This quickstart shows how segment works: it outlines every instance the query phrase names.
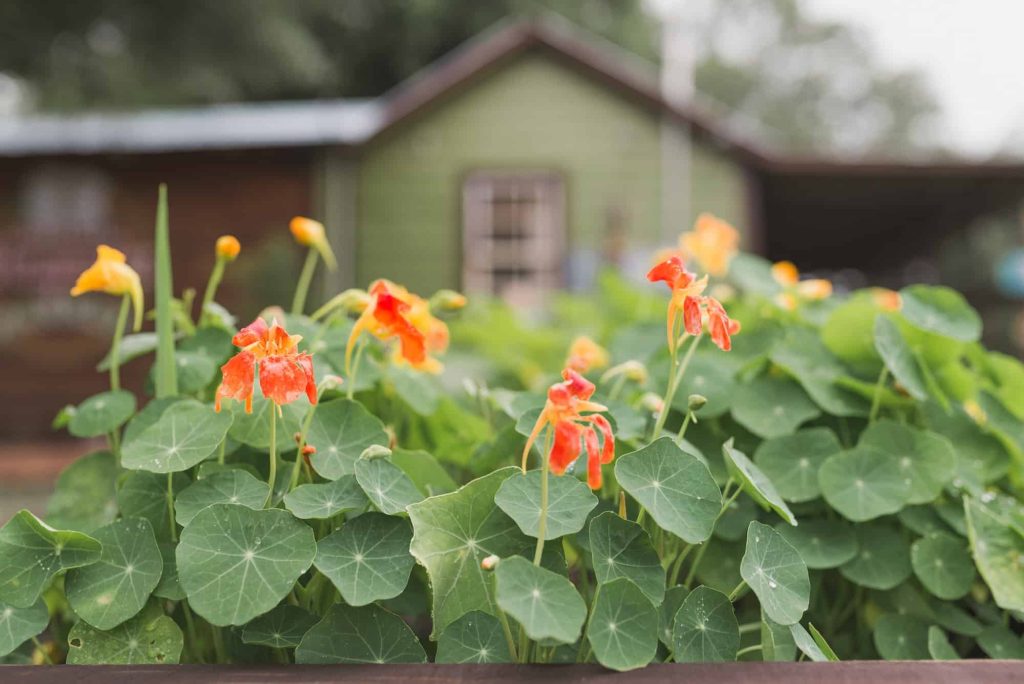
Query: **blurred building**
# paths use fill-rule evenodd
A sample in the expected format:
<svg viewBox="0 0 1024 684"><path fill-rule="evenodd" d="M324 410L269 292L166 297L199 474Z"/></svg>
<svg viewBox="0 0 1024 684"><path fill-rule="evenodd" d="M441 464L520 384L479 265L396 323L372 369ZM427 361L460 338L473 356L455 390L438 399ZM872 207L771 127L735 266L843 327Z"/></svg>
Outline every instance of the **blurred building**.
<svg viewBox="0 0 1024 684"><path fill-rule="evenodd" d="M102 388L104 380L91 367L106 351L113 307L100 297L70 302L67 291L100 242L120 247L148 281L156 184L169 183L176 287L202 287L211 264L214 237L228 231L240 237L245 251L221 298L246 316L261 302L285 303L297 253L287 240L285 225L293 214L316 216L327 225L342 268L322 280L325 293L385 275L422 291L451 287L500 295L516 302L535 303L554 287L586 288L600 264L612 263L642 273L652 249L672 240L700 211L709 211L739 226L748 248L819 271L854 269L893 285L910 259L938 250L949 235L978 217L1010 209L1024 197L1024 166L858 164L779 157L721 128L665 91L654 68L604 41L567 26L544 21L509 24L488 32L378 99L241 105L69 118L37 117L0 121L0 368L1 436L40 437L58 408ZM139 387L148 368L137 363L127 370Z"/></svg>

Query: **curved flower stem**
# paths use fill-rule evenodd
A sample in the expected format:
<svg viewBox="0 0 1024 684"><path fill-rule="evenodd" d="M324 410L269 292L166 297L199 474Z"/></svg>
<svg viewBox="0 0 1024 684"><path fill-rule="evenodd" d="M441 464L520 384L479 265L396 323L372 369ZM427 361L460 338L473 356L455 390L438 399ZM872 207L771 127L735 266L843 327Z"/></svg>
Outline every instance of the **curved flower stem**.
<svg viewBox="0 0 1024 684"><path fill-rule="evenodd" d="M739 650L736 654L737 659L741 656L750 653L762 650L763 646L759 643L760 644L754 644Z"/></svg>
<svg viewBox="0 0 1024 684"><path fill-rule="evenodd" d="M576 658L577 663L585 662L589 655L589 648L585 651L585 647L588 643L587 634L595 606L599 596L602 584L598 583L595 589L592 601L591 601L586 621L583 630Z"/></svg>
<svg viewBox="0 0 1024 684"><path fill-rule="evenodd" d="M218 255L216 259L208 281L200 307L198 324L201 328L208 319L209 315L206 308L214 301L215 295L223 277L225 269L226 260L222 257Z"/></svg>
<svg viewBox="0 0 1024 684"><path fill-rule="evenodd" d="M364 340L360 340L357 344L351 371L350 376L346 378L348 385L346 393L346 397L351 400L354 396L355 388L355 382L358 374L361 358L365 344Z"/></svg>
<svg viewBox="0 0 1024 684"><path fill-rule="evenodd" d="M673 362L672 371L663 401L664 405L657 418L652 435L652 439L656 439L660 435L666 421L674 397L701 338L702 334L695 335L683 359L676 368Z"/></svg>
<svg viewBox="0 0 1024 684"><path fill-rule="evenodd" d="M746 580L741 580L739 584L732 590L728 596L730 602L734 602L742 591L747 585Z"/></svg>
<svg viewBox="0 0 1024 684"><path fill-rule="evenodd" d="M318 258L318 254L315 248L310 247L296 286L291 309L291 315L301 315L303 312L308 292L316 266Z"/></svg>
<svg viewBox="0 0 1024 684"><path fill-rule="evenodd" d="M614 382L609 392L608 398L611 400L617 399L623 389L627 379L624 373L619 375Z"/></svg>
<svg viewBox="0 0 1024 684"><path fill-rule="evenodd" d="M873 399L870 410L869 419L869 424L875 423L881 403L881 396L883 387L888 376L888 367L884 366L883 367L875 387Z"/></svg>
<svg viewBox="0 0 1024 684"><path fill-rule="evenodd" d="M693 418L693 411L688 410L682 425L677 435L676 440L680 444L683 440L686 432Z"/></svg>
<svg viewBox="0 0 1024 684"><path fill-rule="evenodd" d="M672 587L677 584L682 565L685 560L695 547L693 544L686 544L684 548L678 553L674 562L669 578L668 586Z"/></svg>
<svg viewBox="0 0 1024 684"><path fill-rule="evenodd" d="M296 456L296 460L291 473L290 480L289 491L294 490L297 485L300 469L304 459L302 452L306 444L306 440L311 424L314 415L319 404L319 400L318 403L311 406L309 411L306 416L300 430L300 434Z"/></svg>
<svg viewBox="0 0 1024 684"><path fill-rule="evenodd" d="M547 431L544 450L542 454L541 483L541 501L540 516L538 524L538 535L534 558L534 565L539 567L544 549L548 509L548 498L549 456L553 434L553 427Z"/></svg>
<svg viewBox="0 0 1024 684"><path fill-rule="evenodd" d="M111 390L115 391L120 389L120 347L125 327L127 323L128 310L131 304L131 299L129 294L124 294L122 300L110 350L110 370L109 368Z"/></svg>
<svg viewBox="0 0 1024 684"><path fill-rule="evenodd" d="M742 486L737 486L730 496L729 492L731 487L734 483L734 479L730 478L723 489L723 494L726 498L712 526L712 534L718 521L721 517L728 509L742 491ZM701 544L684 581L683 585L689 589L699 567L708 546L712 540L711 536Z"/></svg>
<svg viewBox="0 0 1024 684"><path fill-rule="evenodd" d="M264 507L270 507L273 501L275 481L276 479L276 453L277 449L276 440L276 414L277 408L276 404L271 403L270 408L269 462L269 475L268 480L269 488L268 497ZM301 453L298 457L301 458Z"/></svg>

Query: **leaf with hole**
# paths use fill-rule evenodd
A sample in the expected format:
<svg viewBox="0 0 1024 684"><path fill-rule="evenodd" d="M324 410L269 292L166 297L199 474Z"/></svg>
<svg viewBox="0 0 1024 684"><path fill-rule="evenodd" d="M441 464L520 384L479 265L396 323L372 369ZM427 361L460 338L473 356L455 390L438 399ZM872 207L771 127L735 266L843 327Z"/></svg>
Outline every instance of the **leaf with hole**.
<svg viewBox="0 0 1024 684"><path fill-rule="evenodd" d="M345 523L342 528L318 541L314 564L338 589L346 603L353 606L361 606L380 600L396 597L406 588L415 560L408 552L413 530L407 520L373 512L359 516Z"/></svg>
<svg viewBox="0 0 1024 684"><path fill-rule="evenodd" d="M657 652L659 620L658 612L645 595L634 583L624 577L602 585L595 598L588 624L586 635L597 661L606 668L623 671L640 668L651 662Z"/></svg>
<svg viewBox="0 0 1024 684"><path fill-rule="evenodd" d="M234 468L211 474L193 483L182 491L175 501L176 520L180 526L187 526L200 511L213 504L237 504L255 510L262 509L266 503L269 492L269 486L246 471Z"/></svg>
<svg viewBox="0 0 1024 684"><path fill-rule="evenodd" d="M527 547L531 540L522 534L513 520L494 504L494 497L502 482L520 470L509 466L474 480L452 493L433 497L409 506L408 511L414 532L409 551L427 571L433 592L433 638L437 638L449 624L474 609L496 615L492 575L480 567L481 560L492 554L504 558L515 555Z"/></svg>
<svg viewBox="0 0 1024 684"><path fill-rule="evenodd" d="M336 480L324 483L302 485L284 495L284 505L299 519L329 519L340 513L363 508L369 504L369 500L359 486L354 475L344 475Z"/></svg>
<svg viewBox="0 0 1024 684"><path fill-rule="evenodd" d="M454 664L512 663L513 658L500 621L492 615L479 611L471 611L451 623L444 631L438 640L435 663Z"/></svg>
<svg viewBox="0 0 1024 684"><path fill-rule="evenodd" d="M192 400L185 400L174 404L167 408L156 422L142 431L134 440L125 443L122 452L122 466L129 469L162 473L175 472L187 470L213 455L226 436L232 424L232 415L228 412L216 413L211 407Z"/></svg>
<svg viewBox="0 0 1024 684"><path fill-rule="evenodd" d="M764 438L779 437L792 434L800 425L821 415L821 411L798 384L788 378L765 375L750 382L734 399L731 411L734 419L753 433Z"/></svg>
<svg viewBox="0 0 1024 684"><path fill-rule="evenodd" d="M24 608L34 604L55 575L63 571L92 564L99 560L102 546L97 539L79 532L53 529L26 510L21 510L0 529L0 558L4 559L0 566L0 600L15 607Z"/></svg>
<svg viewBox="0 0 1024 684"><path fill-rule="evenodd" d="M356 607L337 604L332 606L324 618L307 632L295 651L295 663L300 664L373 664L396 663L426 663L426 655L416 636L400 617L375 605Z"/></svg>
<svg viewBox="0 0 1024 684"><path fill-rule="evenodd" d="M961 539L945 533L932 533L916 541L911 547L911 562L915 574L927 590L940 599L949 600L959 599L969 592L975 578L975 567L969 556L967 544Z"/></svg>
<svg viewBox="0 0 1024 684"><path fill-rule="evenodd" d="M548 474L548 503L545 539L550 540L578 532L582 529L591 510L597 505L598 501L586 484L572 476L556 476ZM542 473L538 470L532 470L525 473L516 473L503 482L495 497L495 503L514 520L524 534L536 538L539 533L539 525L541 506L541 489Z"/></svg>
<svg viewBox="0 0 1024 684"><path fill-rule="evenodd" d="M634 522L624 519L609 511L593 517L589 525L589 539L594 571L598 583L605 584L623 576L633 581L656 606L661 604L665 592L666 576L665 571L646 531Z"/></svg>
<svg viewBox="0 0 1024 684"><path fill-rule="evenodd" d="M292 648L298 646L306 632L318 622L317 616L302 608L289 604L283 604L247 623L241 632L242 643L266 646L273 648Z"/></svg>
<svg viewBox="0 0 1024 684"><path fill-rule="evenodd" d="M164 615L153 617L148 609L139 616L107 631L98 630L82 620L73 626L68 636L68 652L67 663L73 665L120 665L175 664L179 662L184 642L182 631L173 619Z"/></svg>
<svg viewBox="0 0 1024 684"><path fill-rule="evenodd" d="M7 656L27 640L37 636L46 628L49 621L49 615L45 601L41 598L34 603L26 607L17 607L0 601L0 657Z"/></svg>
<svg viewBox="0 0 1024 684"><path fill-rule="evenodd" d="M194 610L214 625L241 625L275 607L291 590L295 582L312 564L317 549L312 530L285 511L277 509L255 511L242 506L230 504L215 504L200 511L182 532L176 555L179 579Z"/></svg>
<svg viewBox="0 0 1024 684"><path fill-rule="evenodd" d="M962 295L950 288L941 286L914 285L900 290L902 316L915 327L964 342L975 342L980 338L982 325L980 316L967 302Z"/></svg>
<svg viewBox="0 0 1024 684"><path fill-rule="evenodd" d="M840 519L823 519L804 520L797 528L781 523L774 527L787 541L795 547L809 569L827 569L837 567L849 561L857 554L858 546L853 526Z"/></svg>
<svg viewBox="0 0 1024 684"><path fill-rule="evenodd" d="M520 623L530 639L570 644L577 641L587 615L587 607L573 584L566 578L554 572L535 565L520 555L502 559L495 571L496 598L499 607L510 617Z"/></svg>
<svg viewBox="0 0 1024 684"><path fill-rule="evenodd" d="M869 426L861 435L858 446L872 448L887 455L898 464L901 474L900 485L907 490L906 499L909 504L921 504L933 501L953 478L955 472L957 456L950 441L944 437L928 431L918 430L890 420L883 419Z"/></svg>
<svg viewBox="0 0 1024 684"><path fill-rule="evenodd" d="M704 586L698 586L689 594L676 614L673 629L673 659L677 662L713 662L734 661L740 644L739 627L732 604L725 594Z"/></svg>
<svg viewBox="0 0 1024 684"><path fill-rule="evenodd" d="M797 521L773 483L745 454L734 448L731 437L722 447L723 456L730 474L747 494L765 509L775 511L783 520L792 525L796 525Z"/></svg>
<svg viewBox="0 0 1024 684"><path fill-rule="evenodd" d="M68 430L73 436L83 438L97 437L114 431L128 420L135 411L136 401L133 394L125 390L113 390L92 396L78 405L68 424Z"/></svg>
<svg viewBox="0 0 1024 684"><path fill-rule="evenodd" d="M355 462L367 447L374 445L387 446L389 439L380 420L371 414L358 402L347 399L335 399L319 405L312 419L307 436L307 444L316 447L316 452L310 458L313 468L326 479L335 480L346 474L353 474Z"/></svg>
<svg viewBox="0 0 1024 684"><path fill-rule="evenodd" d="M95 531L94 535L103 547L97 563L70 570L65 577L65 593L71 607L79 617L98 629L108 630L136 615L143 608L159 581L163 571L163 560L150 522L143 518L125 518L109 524Z"/></svg>
<svg viewBox="0 0 1024 684"><path fill-rule="evenodd" d="M423 496L408 477L396 466L384 458L361 459L354 464L355 478L370 501L382 512L388 514L404 513L409 505L423 500Z"/></svg>
<svg viewBox="0 0 1024 684"><path fill-rule="evenodd" d="M865 525L858 525L855 529L858 545L858 552L851 560L840 566L840 572L845 578L858 585L873 589L886 590L896 587L912 574L909 545L900 532L885 523L873 523Z"/></svg>
<svg viewBox="0 0 1024 684"><path fill-rule="evenodd" d="M893 613L888 613L881 616L875 624L873 636L875 647L879 654L886 660L926 660L931 658L928 648L928 624L913 616Z"/></svg>
<svg viewBox="0 0 1024 684"><path fill-rule="evenodd" d="M622 456L616 461L615 476L620 485L647 510L661 528L692 544L702 542L709 538L722 505L721 491L704 463L679 448L671 438L664 437L641 449Z"/></svg>
<svg viewBox="0 0 1024 684"><path fill-rule="evenodd" d="M860 446L829 457L819 468L819 481L824 498L838 512L850 521L862 522L899 511L904 505L909 492L904 483L904 476L897 461L888 454L867 446Z"/></svg>
<svg viewBox="0 0 1024 684"><path fill-rule="evenodd" d="M824 427L814 427L801 430L793 434L762 441L753 455L754 462L775 486L780 496L788 502L802 502L814 500L822 494L817 473L826 459L842 451L842 447L832 430Z"/></svg>
<svg viewBox="0 0 1024 684"><path fill-rule="evenodd" d="M746 550L740 564L740 574L757 596L765 613L773 620L783 626L798 622L809 606L810 586L808 571L798 551L777 532L769 526L753 521L748 528Z"/></svg>

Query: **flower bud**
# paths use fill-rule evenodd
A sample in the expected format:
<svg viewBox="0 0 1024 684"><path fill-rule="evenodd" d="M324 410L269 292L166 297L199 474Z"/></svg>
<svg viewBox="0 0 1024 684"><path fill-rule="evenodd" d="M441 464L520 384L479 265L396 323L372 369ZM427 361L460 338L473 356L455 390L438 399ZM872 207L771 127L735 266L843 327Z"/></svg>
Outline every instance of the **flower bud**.
<svg viewBox="0 0 1024 684"><path fill-rule="evenodd" d="M469 300L462 294L453 290L447 289L436 291L430 299L430 308L442 311L456 311L465 307Z"/></svg>
<svg viewBox="0 0 1024 684"><path fill-rule="evenodd" d="M302 451L302 456L309 456L318 452L315 446L307 444L307 445L303 446Z"/></svg>
<svg viewBox="0 0 1024 684"><path fill-rule="evenodd" d="M605 382L617 376L625 376L625 378L640 385L646 384L648 377L648 372L646 366L642 363L636 360L629 360L611 368L602 375L601 382Z"/></svg>
<svg viewBox="0 0 1024 684"><path fill-rule="evenodd" d="M703 395L697 394L691 394L688 398L688 410L692 412L698 411L707 404L707 399Z"/></svg>
<svg viewBox="0 0 1024 684"><path fill-rule="evenodd" d="M314 246L325 239L325 230L323 224L315 220L300 216L296 216L290 222L289 227L293 236L298 243L304 246Z"/></svg>
<svg viewBox="0 0 1024 684"><path fill-rule="evenodd" d="M492 571L496 568L500 561L500 557L492 554L484 558L481 562L481 568L486 571Z"/></svg>
<svg viewBox="0 0 1024 684"><path fill-rule="evenodd" d="M331 374L323 377L320 384L320 391L327 391L334 390L341 386L344 380L339 376Z"/></svg>
<svg viewBox="0 0 1024 684"><path fill-rule="evenodd" d="M229 262L235 260L240 253L241 247L239 240L232 235L222 235L217 240L215 246L216 255L221 259Z"/></svg>
<svg viewBox="0 0 1024 684"><path fill-rule="evenodd" d="M386 458L391 456L392 452L390 448L380 445L371 445L362 452L360 456L361 459L371 460L379 458Z"/></svg>
<svg viewBox="0 0 1024 684"><path fill-rule="evenodd" d="M660 396L652 392L646 392L640 399L641 406L648 411L655 414L660 414L664 407L664 401Z"/></svg>

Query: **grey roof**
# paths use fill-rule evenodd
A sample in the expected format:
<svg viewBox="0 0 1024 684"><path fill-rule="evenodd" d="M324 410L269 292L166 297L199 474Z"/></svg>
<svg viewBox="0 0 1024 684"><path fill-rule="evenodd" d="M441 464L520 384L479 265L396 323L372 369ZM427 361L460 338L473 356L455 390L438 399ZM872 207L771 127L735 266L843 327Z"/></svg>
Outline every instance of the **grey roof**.
<svg viewBox="0 0 1024 684"><path fill-rule="evenodd" d="M377 133L384 120L384 104L374 99L237 104L131 113L19 117L0 119L0 156L184 151L188 150L285 147L324 145L358 145Z"/></svg>

